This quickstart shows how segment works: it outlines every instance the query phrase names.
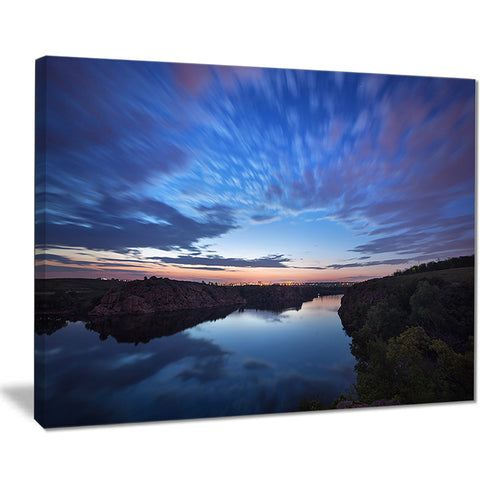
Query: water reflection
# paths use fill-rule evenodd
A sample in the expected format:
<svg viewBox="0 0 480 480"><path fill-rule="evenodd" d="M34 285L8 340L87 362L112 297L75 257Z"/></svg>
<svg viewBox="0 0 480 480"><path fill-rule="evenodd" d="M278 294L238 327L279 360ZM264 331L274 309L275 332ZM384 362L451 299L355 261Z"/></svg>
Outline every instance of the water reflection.
<svg viewBox="0 0 480 480"><path fill-rule="evenodd" d="M177 311L178 312L165 312L153 315L130 315L80 318L76 317L66 318L41 315L35 318L35 333L39 335L45 334L49 335L62 328L66 327L68 323L81 320L85 323L86 328L99 333L100 340L104 340L110 336L114 337L119 343L147 343L153 339L171 335L193 327L203 322L216 320L224 318L237 309L231 306L213 308Z"/></svg>
<svg viewBox="0 0 480 480"><path fill-rule="evenodd" d="M228 312L201 311L199 315L107 318L71 323L49 335L36 334L36 411L46 426L59 426L130 422L295 411L302 398L320 396L329 402L353 383L353 358L349 353L348 339L342 330L339 318L332 308L339 305L340 296L306 303L298 310L289 310L279 313L249 310ZM222 320L212 321L220 312Z"/></svg>
<svg viewBox="0 0 480 480"><path fill-rule="evenodd" d="M169 336L190 328L207 321L213 321L224 318L237 309L234 307L229 306L207 309L186 310L178 312L165 312L161 314L151 315L133 315L106 317L92 317L86 324L86 328L99 333L101 341L111 336L121 343L146 343L155 338L160 338L164 336Z"/></svg>
<svg viewBox="0 0 480 480"><path fill-rule="evenodd" d="M44 335L42 334L50 335L58 330L67 326L67 320L63 318L52 317L48 316L40 316L35 318L35 333L39 335Z"/></svg>

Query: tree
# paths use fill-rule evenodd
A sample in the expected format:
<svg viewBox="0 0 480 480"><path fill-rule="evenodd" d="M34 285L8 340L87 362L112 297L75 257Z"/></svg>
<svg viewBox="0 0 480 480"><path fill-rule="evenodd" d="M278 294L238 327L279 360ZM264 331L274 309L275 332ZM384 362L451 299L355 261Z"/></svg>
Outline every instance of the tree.
<svg viewBox="0 0 480 480"><path fill-rule="evenodd" d="M415 325L422 326L425 330L431 334L440 331L444 331L447 327L447 320L448 314L443 305L443 298L442 293L439 287L430 283L426 279L418 283L415 293L410 298L411 313L410 318L411 325Z"/></svg>
<svg viewBox="0 0 480 480"><path fill-rule="evenodd" d="M389 341L386 357L393 371L394 397L403 403L421 403L441 401L453 401L473 399L473 351L468 351L464 355L454 352L452 348L443 341L429 337L422 327L410 327L397 337Z"/></svg>

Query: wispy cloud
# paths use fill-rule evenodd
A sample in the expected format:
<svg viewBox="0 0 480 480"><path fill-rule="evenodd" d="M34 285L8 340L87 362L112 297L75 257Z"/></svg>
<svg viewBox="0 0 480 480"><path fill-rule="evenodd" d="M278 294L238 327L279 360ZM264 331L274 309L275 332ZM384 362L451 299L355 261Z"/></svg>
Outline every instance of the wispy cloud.
<svg viewBox="0 0 480 480"><path fill-rule="evenodd" d="M382 260L367 262L362 262L339 264L333 264L326 267L336 270L346 268L366 267L370 266L389 265L402 265L406 264L412 260L407 258L399 258L397 259L392 259Z"/></svg>
<svg viewBox="0 0 480 480"><path fill-rule="evenodd" d="M205 257L184 255L180 255L177 257L149 257L150 260L158 260L164 263L180 265L197 265L210 266L233 267L251 267L274 268L286 268L285 263L291 260L281 255L272 255L260 258L251 259L235 258L226 258L216 255L212 255Z"/></svg>
<svg viewBox="0 0 480 480"><path fill-rule="evenodd" d="M220 268L239 267L291 268L304 253L286 254L298 246L280 242L279 227L286 229L288 220L310 211L356 234L355 242L343 248L346 259L350 250L361 255L360 261L321 265L321 255L304 269L330 270L387 265L381 255L396 261L394 257L443 256L474 253L475 84L467 80L337 73L256 68L59 58L49 57L46 64L47 109L38 126L46 122L46 163L37 169L37 207L40 221L36 230L38 243L63 248L75 247L121 253L130 261L133 253L142 261L141 250L147 248L170 252L191 252L177 257L160 254L157 259L168 265ZM221 245L224 238L247 227L267 233L264 242L278 241L280 255L263 256L266 247L238 257L231 246L225 256L211 254L198 246L205 242ZM50 263L67 265L69 254L63 259L50 257ZM315 223L309 217L310 235L316 237Z"/></svg>

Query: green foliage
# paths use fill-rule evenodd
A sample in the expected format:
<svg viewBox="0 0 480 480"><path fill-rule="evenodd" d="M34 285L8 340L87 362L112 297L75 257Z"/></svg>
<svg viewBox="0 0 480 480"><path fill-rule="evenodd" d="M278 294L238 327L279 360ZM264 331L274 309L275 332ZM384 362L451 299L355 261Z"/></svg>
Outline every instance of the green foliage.
<svg viewBox="0 0 480 480"><path fill-rule="evenodd" d="M410 324L421 326L430 332L445 331L447 328L449 318L445 307L442 302L442 293L439 287L430 283L429 281L425 280L419 282L416 290L410 299L411 312L410 317Z"/></svg>
<svg viewBox="0 0 480 480"><path fill-rule="evenodd" d="M318 398L313 399L309 399L305 397L303 397L298 407L298 411L307 411L326 410L333 409L332 405Z"/></svg>
<svg viewBox="0 0 480 480"><path fill-rule="evenodd" d="M403 403L416 403L473 399L473 379L474 287L473 268L452 270L442 270L419 275L388 277L358 284L346 293L339 312L347 332L352 337L351 350L357 361L356 369L357 377L355 388L360 402L367 403L383 399L395 399ZM434 269L445 266L432 262L421 268ZM465 262L464 258L459 261L452 259L450 264L456 265Z"/></svg>
<svg viewBox="0 0 480 480"><path fill-rule="evenodd" d="M390 339L387 350L386 360L391 365L392 377L394 386L392 390L393 397L403 403L418 403L433 402L436 400L435 391L435 383L432 375L435 369L434 357L430 354L431 340L421 327L411 327L394 339Z"/></svg>
<svg viewBox="0 0 480 480"><path fill-rule="evenodd" d="M389 340L387 355L387 360L393 368L395 391L394 397L403 403L417 403L441 401L467 400L473 398L473 361L473 351L463 355L457 353L442 340L429 338L422 327L411 327L394 339Z"/></svg>
<svg viewBox="0 0 480 480"><path fill-rule="evenodd" d="M367 313L366 325L370 327L374 334L379 336L385 340L400 333L406 327L406 322L405 313L394 295L390 295L386 300L382 300L372 307L371 307Z"/></svg>
<svg viewBox="0 0 480 480"><path fill-rule="evenodd" d="M305 397L302 399L298 407L298 411L305 411L328 410L335 409L340 402L345 401L357 401L357 397L354 386L349 388L331 403L326 402L319 398L309 399Z"/></svg>
<svg viewBox="0 0 480 480"><path fill-rule="evenodd" d="M366 356L359 361L355 368L357 372L357 378L356 389L359 400L364 403L370 403L376 400L393 398L392 393L392 368L386 357L387 349L387 345L378 337L373 337L366 342Z"/></svg>

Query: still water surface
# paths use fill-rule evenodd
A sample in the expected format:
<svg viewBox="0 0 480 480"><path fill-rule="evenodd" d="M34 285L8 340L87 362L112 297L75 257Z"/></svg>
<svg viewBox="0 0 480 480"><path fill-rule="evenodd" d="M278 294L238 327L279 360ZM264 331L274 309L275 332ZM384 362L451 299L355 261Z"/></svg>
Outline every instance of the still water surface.
<svg viewBox="0 0 480 480"><path fill-rule="evenodd" d="M104 319L90 323L82 321L70 322L50 335L36 335L36 351L37 373L44 371L44 383L36 378L37 391L45 400L42 423L49 427L211 417L296 411L303 397L318 398L329 403L354 383L354 361L349 348L349 339L343 330L337 312L342 296L326 296L303 304L300 310L286 310L279 312L251 310L237 310L218 320L208 320L172 334L171 329L159 328L159 319L136 317L131 326L128 319ZM119 331L118 322L124 322Z"/></svg>

